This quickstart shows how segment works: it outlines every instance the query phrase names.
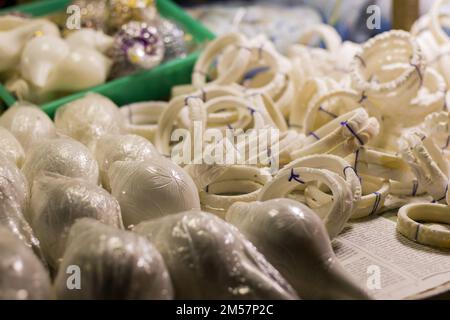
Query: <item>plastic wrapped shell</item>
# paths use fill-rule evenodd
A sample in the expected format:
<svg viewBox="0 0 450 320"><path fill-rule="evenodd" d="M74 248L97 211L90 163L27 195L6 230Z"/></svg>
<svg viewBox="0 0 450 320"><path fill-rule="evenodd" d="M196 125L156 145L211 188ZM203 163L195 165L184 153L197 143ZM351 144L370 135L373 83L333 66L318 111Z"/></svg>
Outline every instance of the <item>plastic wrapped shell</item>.
<svg viewBox="0 0 450 320"><path fill-rule="evenodd" d="M21 144L25 152L35 145L44 140L54 138L56 134L55 126L49 117L37 107L33 105L24 103L20 103L9 109L0 117L0 126L1 126L9 130Z"/></svg>
<svg viewBox="0 0 450 320"><path fill-rule="evenodd" d="M27 180L22 173L18 167L10 160L0 153L0 201L11 201L18 205L18 206L21 211L25 211L27 207L29 196L29 189Z"/></svg>
<svg viewBox="0 0 450 320"><path fill-rule="evenodd" d="M119 204L108 192L92 183L79 179L74 179L50 173L42 176L34 182L32 189L32 194L30 202L30 216L31 224L41 244L42 251L50 266L55 268L64 252L66 239L70 228L78 219L86 217L95 219L105 224L118 228L123 228L121 217Z"/></svg>
<svg viewBox="0 0 450 320"><path fill-rule="evenodd" d="M40 245L24 215L28 202L28 186L25 178L13 162L10 161L0 154L0 226L3 226L8 229L20 239L24 244L33 249L37 256L42 257L40 249Z"/></svg>
<svg viewBox="0 0 450 320"><path fill-rule="evenodd" d="M250 240L267 259L288 281L302 298L307 299L365 299L369 298L368 294L348 275L337 259L333 251L325 226L318 216L308 207L296 201L287 199L276 199L264 202L236 203L229 209L226 217L227 221L238 227L245 237Z"/></svg>
<svg viewBox="0 0 450 320"><path fill-rule="evenodd" d="M112 164L117 161L142 161L155 159L156 160L160 159L161 157L152 143L142 137L135 135L108 135L99 139L96 146L96 158L99 165L101 180L105 189L110 190L110 186L108 174L109 169Z"/></svg>
<svg viewBox="0 0 450 320"><path fill-rule="evenodd" d="M19 141L6 129L0 126L0 154L2 154L15 163L19 167L21 167L24 159L25 155L23 148Z"/></svg>
<svg viewBox="0 0 450 320"><path fill-rule="evenodd" d="M17 237L4 227L0 226L0 300L38 300L51 298L51 286L49 276L47 272L39 260L28 247L25 246Z"/></svg>
<svg viewBox="0 0 450 320"><path fill-rule="evenodd" d="M191 178L186 172L171 161L161 158L160 160L156 160L140 162L115 162L111 167L109 171L109 176L111 184L112 195L118 200L122 210L123 219L125 226L135 225L142 221L156 218L193 209L200 209L200 205L199 196L195 185Z"/></svg>
<svg viewBox="0 0 450 320"><path fill-rule="evenodd" d="M112 101L105 97L98 94L90 93L84 97L74 101L58 109L55 115L55 125L60 132L71 137L87 146L94 151L96 141L101 137L108 134L119 134L123 129L123 119L118 107Z"/></svg>
<svg viewBox="0 0 450 320"><path fill-rule="evenodd" d="M231 225L212 215L198 211L190 211L142 223L135 227L134 231L147 237L161 253L169 270L175 290L177 299L294 299L298 297L291 287L275 269L238 230Z"/></svg>
<svg viewBox="0 0 450 320"><path fill-rule="evenodd" d="M88 299L99 300L112 299L116 300L173 299L173 289L169 274L162 257L152 244L143 237L131 232L116 229L91 219L80 219L71 229L67 242L67 247L55 281L56 294L58 299ZM80 290L68 290L67 285L68 278L71 274L66 272L72 266L79 266L80 276Z"/></svg>
<svg viewBox="0 0 450 320"><path fill-rule="evenodd" d="M69 177L83 179L96 185L99 181L99 171L97 162L86 147L80 143L69 138L57 138L59 139L47 140L37 145L30 150L26 157L22 170L28 181L31 187L34 180L41 174L45 172L55 173Z"/></svg>

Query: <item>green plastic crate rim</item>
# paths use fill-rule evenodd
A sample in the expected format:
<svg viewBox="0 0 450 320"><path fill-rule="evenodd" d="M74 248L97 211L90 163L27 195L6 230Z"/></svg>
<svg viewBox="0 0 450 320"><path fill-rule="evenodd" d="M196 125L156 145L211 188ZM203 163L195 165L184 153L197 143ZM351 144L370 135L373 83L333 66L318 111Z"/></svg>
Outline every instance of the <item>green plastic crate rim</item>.
<svg viewBox="0 0 450 320"><path fill-rule="evenodd" d="M131 103L148 100L162 100L166 99L170 96L171 88L176 85L190 83L192 70L199 53L196 52L189 55L185 58L175 59L150 70L142 71L129 76L122 77L98 86L84 90L44 104L40 106L46 113L52 116L59 107L67 103L82 97L88 92L95 92L108 97L120 106ZM165 17L175 21L183 27L185 31L191 34L196 43L201 43L214 38L214 34L193 18L178 6L169 0L157 0L157 7L160 14ZM21 12L35 16L41 16L66 9L67 5L72 2L69 0L45 0L25 5L17 6L4 10L0 10L0 15L10 12ZM16 101L12 94L7 91L5 87L0 84L0 99L4 101L7 106L12 106Z"/></svg>

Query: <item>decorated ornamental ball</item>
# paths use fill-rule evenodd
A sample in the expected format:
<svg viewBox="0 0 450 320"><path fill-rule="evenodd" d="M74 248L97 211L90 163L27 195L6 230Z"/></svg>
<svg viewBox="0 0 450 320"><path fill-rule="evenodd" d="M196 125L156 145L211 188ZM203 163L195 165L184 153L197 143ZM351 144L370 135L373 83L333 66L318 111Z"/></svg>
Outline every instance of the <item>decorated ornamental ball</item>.
<svg viewBox="0 0 450 320"><path fill-rule="evenodd" d="M164 57L164 42L155 26L142 22L132 21L122 26L122 27L116 35L113 47L110 54L115 63L115 75L127 73L141 69L150 69L160 64Z"/></svg>

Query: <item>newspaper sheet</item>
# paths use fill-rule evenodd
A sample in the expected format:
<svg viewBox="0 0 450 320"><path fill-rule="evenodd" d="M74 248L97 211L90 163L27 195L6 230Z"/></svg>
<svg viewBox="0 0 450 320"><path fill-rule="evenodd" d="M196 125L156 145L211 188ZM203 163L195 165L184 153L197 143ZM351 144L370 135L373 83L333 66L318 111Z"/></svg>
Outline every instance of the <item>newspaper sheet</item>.
<svg viewBox="0 0 450 320"><path fill-rule="evenodd" d="M359 222L351 223L333 243L333 247L339 259L346 269L354 277L372 294L375 299L406 299L416 297L420 294L434 288L445 285L450 285L450 250L440 250L421 245L409 240L401 235L396 230L396 221L382 217L376 217Z"/></svg>

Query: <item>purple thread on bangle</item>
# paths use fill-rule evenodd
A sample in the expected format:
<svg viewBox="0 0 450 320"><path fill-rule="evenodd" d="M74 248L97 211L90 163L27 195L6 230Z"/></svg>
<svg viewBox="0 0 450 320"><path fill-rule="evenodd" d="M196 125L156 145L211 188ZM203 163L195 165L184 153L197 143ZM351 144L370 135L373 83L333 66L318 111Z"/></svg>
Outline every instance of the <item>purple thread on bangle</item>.
<svg viewBox="0 0 450 320"><path fill-rule="evenodd" d="M295 174L294 169L291 169L291 173L289 178L289 182L292 182L290 181L294 180L301 184L305 184L305 182L301 180L299 175Z"/></svg>
<svg viewBox="0 0 450 320"><path fill-rule="evenodd" d="M361 145L364 145L364 142L353 129L348 123L347 121L343 121L345 122L341 122L341 125L346 127L350 132L358 141Z"/></svg>
<svg viewBox="0 0 450 320"><path fill-rule="evenodd" d="M415 180L414 179L413 184L412 196L416 196L418 190L419 184L418 180Z"/></svg>
<svg viewBox="0 0 450 320"><path fill-rule="evenodd" d="M356 53L355 58L359 60L364 68L366 68L366 64L363 58L358 54L357 55Z"/></svg>
<svg viewBox="0 0 450 320"><path fill-rule="evenodd" d="M257 111L255 109L251 107L247 107L250 112L251 116L255 116L254 115Z"/></svg>
<svg viewBox="0 0 450 320"><path fill-rule="evenodd" d="M320 138L317 134L312 131L309 133L308 132L308 136L313 136L315 139L320 140Z"/></svg>
<svg viewBox="0 0 450 320"><path fill-rule="evenodd" d="M339 117L335 114L325 109L321 106L320 106L318 110L325 113L326 114L334 118L338 118Z"/></svg>
<svg viewBox="0 0 450 320"><path fill-rule="evenodd" d="M233 130L233 127L229 124L227 124L228 129Z"/></svg>
<svg viewBox="0 0 450 320"><path fill-rule="evenodd" d="M378 192L374 192L374 193L376 197L376 198L372 212L369 214L371 215L375 214L378 209L379 205L381 201L381 194Z"/></svg>

